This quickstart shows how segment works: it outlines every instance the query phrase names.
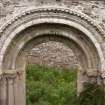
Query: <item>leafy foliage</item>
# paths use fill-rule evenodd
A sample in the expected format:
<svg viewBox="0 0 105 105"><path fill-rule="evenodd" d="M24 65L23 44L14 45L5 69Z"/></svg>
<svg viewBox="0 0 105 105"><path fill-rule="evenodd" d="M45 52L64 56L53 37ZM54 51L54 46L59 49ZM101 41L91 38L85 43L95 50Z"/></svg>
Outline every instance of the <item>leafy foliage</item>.
<svg viewBox="0 0 105 105"><path fill-rule="evenodd" d="M27 75L26 79L27 89L27 105L105 105L105 93L103 87L99 85L95 84L86 83L84 86L84 91L82 92L81 93L77 99L76 94L76 74L77 76L76 70L62 70L54 68L50 68L33 65L29 65L27 68Z"/></svg>
<svg viewBox="0 0 105 105"><path fill-rule="evenodd" d="M76 99L76 70L62 70L54 68L50 68L44 67L33 65L29 65L27 68L26 85L27 83L27 105L76 105L75 101Z"/></svg>

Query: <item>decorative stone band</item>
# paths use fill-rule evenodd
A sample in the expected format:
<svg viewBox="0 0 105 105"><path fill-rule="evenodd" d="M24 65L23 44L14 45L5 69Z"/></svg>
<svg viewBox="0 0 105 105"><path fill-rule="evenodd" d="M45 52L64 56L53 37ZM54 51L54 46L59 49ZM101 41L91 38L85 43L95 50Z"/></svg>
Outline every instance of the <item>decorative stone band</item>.
<svg viewBox="0 0 105 105"><path fill-rule="evenodd" d="M20 14L19 14L13 18L9 19L7 23L3 24L0 28L0 34L1 34L11 25L16 21L21 18L29 15L30 14L37 13L35 14L40 13L48 12L48 13L52 11L55 13L56 13L71 14L80 18L86 21L86 22L91 24L100 34L104 36L105 34L104 29L103 31L102 27L99 26L101 25L96 24L94 20L87 15L83 13L78 12L70 9L66 7L62 7L58 6L54 7L55 6L51 7L53 6L44 6L40 7L36 7L38 8L34 7L28 10L24 11Z"/></svg>

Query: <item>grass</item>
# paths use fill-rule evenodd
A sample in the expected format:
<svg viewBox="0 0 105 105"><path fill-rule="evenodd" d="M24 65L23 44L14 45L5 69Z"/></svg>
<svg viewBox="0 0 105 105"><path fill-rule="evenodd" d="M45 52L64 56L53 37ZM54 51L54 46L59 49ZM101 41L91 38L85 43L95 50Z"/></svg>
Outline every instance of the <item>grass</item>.
<svg viewBox="0 0 105 105"><path fill-rule="evenodd" d="M43 67L36 65L28 65L27 70L27 74L26 79L27 89L26 94L27 92L27 105L76 105L75 100L76 102L76 77L77 75L76 70L64 70L55 68L51 68Z"/></svg>

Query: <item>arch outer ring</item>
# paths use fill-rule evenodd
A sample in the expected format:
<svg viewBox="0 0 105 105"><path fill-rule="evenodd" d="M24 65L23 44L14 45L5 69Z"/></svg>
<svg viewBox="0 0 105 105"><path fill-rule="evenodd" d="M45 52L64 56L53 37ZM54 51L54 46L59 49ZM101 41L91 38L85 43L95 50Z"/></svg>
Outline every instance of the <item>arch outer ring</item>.
<svg viewBox="0 0 105 105"><path fill-rule="evenodd" d="M27 15L35 12L39 12L52 11L57 12L55 13L60 12L74 15L75 16L79 17L84 20L88 22L87 23L91 24L101 35L105 35L105 33L103 29L97 24L95 23L93 19L92 19L88 16L87 15L73 10L66 7L61 7L57 6L59 7L56 6L55 8L53 7L43 7L39 8L41 7L34 8L28 9L30 10L25 11L20 14L19 14L13 18L12 17L9 21L8 19L8 22L1 26L0 29L0 34L1 34L12 24L16 21L24 16L28 16Z"/></svg>

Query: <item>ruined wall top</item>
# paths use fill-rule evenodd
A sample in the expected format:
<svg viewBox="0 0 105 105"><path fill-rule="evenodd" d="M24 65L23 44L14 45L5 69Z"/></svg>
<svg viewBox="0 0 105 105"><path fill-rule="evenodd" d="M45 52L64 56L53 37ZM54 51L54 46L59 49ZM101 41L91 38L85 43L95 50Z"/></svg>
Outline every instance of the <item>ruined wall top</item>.
<svg viewBox="0 0 105 105"><path fill-rule="evenodd" d="M18 14L26 10L27 9L34 7L41 6L55 6L53 5L62 6L60 7L64 6L69 7L67 8L73 9L75 10L86 14L92 18L105 29L105 0L0 0L0 26L2 26L7 20L8 22L8 19L12 18Z"/></svg>

